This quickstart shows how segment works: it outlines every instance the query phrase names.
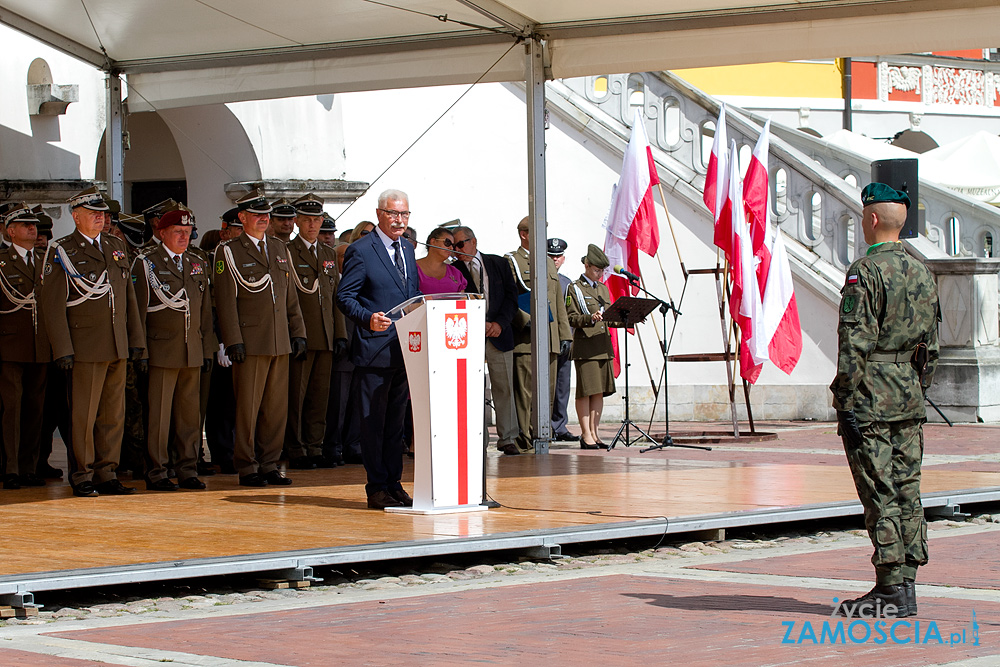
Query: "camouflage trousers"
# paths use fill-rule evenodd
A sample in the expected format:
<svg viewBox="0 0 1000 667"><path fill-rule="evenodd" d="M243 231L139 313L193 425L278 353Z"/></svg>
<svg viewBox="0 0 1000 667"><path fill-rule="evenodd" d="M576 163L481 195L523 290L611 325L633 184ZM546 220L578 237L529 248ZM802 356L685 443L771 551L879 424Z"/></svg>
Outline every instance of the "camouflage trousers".
<svg viewBox="0 0 1000 667"><path fill-rule="evenodd" d="M863 505L866 528L875 549L871 561L875 567L877 583L881 585L901 584L904 579L915 579L917 567L928 562L927 528L920 499L920 481L923 446L922 419L891 422L874 422L860 426L864 442L856 449L843 443L860 501Z"/></svg>

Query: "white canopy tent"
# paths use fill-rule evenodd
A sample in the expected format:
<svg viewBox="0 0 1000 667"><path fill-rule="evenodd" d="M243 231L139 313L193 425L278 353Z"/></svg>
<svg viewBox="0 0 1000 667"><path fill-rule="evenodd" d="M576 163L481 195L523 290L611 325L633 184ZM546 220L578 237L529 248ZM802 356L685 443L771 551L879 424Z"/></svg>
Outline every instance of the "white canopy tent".
<svg viewBox="0 0 1000 667"><path fill-rule="evenodd" d="M970 197L1000 207L1000 137L985 131L980 131L974 134L931 150L921 156L921 169L924 159L935 160L942 168L942 175L938 180L942 185Z"/></svg>
<svg viewBox="0 0 1000 667"><path fill-rule="evenodd" d="M121 75L128 75L131 110L136 111L298 95L489 81L526 81L528 120L528 211L533 220L532 248L545 247L544 79L688 67L984 47L995 43L1000 7L996 0L637 0L385 0L288 0L281 2L257 0L0 0L0 21L108 72L107 180L112 197L122 198ZM535 387L548 387L548 338L540 326L534 330ZM550 431L547 391L534 391L536 435L544 452ZM545 290L534 290L531 313L546 313ZM531 253L534 275L545 274L545 252Z"/></svg>

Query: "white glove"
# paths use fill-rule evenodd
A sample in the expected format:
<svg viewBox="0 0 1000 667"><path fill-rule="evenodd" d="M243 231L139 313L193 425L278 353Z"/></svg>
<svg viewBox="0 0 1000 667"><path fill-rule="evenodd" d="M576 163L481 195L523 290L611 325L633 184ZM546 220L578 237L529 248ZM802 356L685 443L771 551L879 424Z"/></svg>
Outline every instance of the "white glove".
<svg viewBox="0 0 1000 667"><path fill-rule="evenodd" d="M232 362L226 354L224 344L220 344L219 349L217 353L217 360L218 364L222 367L228 368L232 366Z"/></svg>

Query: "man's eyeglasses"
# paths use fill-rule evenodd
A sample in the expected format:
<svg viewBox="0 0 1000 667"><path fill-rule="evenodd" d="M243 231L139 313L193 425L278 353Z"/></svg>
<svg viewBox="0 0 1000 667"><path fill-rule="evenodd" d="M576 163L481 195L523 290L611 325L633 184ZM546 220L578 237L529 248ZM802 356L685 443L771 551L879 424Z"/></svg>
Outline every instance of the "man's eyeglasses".
<svg viewBox="0 0 1000 667"><path fill-rule="evenodd" d="M471 239L465 239L467 240L458 241L454 243L454 247L460 249L464 247L466 243L470 243Z"/></svg>
<svg viewBox="0 0 1000 667"><path fill-rule="evenodd" d="M411 211L399 211L383 209L379 208L378 210L382 212L392 219L409 219Z"/></svg>

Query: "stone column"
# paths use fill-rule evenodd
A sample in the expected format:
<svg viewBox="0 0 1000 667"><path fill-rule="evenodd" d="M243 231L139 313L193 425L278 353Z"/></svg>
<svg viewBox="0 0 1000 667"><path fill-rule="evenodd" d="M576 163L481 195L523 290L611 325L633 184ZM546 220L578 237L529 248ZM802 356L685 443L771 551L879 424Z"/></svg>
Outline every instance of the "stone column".
<svg viewBox="0 0 1000 667"><path fill-rule="evenodd" d="M939 328L940 360L933 384L927 396L953 421L968 422L1000 422L1000 323L998 319L998 275L1000 259L982 258L925 259L926 264L935 275L938 288L942 320ZM928 421L941 421L940 416L928 405Z"/></svg>

